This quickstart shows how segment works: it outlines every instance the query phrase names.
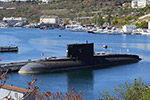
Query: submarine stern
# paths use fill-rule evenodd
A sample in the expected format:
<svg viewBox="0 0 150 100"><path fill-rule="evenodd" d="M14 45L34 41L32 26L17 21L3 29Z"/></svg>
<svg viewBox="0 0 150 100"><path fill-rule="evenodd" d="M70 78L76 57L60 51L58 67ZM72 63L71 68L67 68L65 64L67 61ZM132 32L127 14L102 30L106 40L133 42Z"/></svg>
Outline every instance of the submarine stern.
<svg viewBox="0 0 150 100"><path fill-rule="evenodd" d="M139 62L141 60L142 60L138 55L126 54L102 54L104 55L94 56L94 60L95 66L96 64L99 68L103 68L108 66L121 65L129 64Z"/></svg>

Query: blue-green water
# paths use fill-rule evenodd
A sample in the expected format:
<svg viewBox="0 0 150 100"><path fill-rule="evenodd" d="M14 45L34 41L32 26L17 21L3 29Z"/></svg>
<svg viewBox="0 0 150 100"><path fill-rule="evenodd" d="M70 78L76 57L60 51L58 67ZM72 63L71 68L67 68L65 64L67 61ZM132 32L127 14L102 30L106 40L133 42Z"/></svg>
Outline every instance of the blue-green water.
<svg viewBox="0 0 150 100"><path fill-rule="evenodd" d="M85 95L85 100L99 99L101 98L99 92L106 89L110 89L112 90L114 86L124 82L129 79L129 80L133 81L135 78L142 77L144 81L148 84L150 84L150 77L149 79L150 73L150 36L130 35L125 36L121 35L110 35L104 34L102 35L90 34L86 32L71 32L63 30L56 30L58 29L50 30L30 29L20 28L7 28L3 29L0 29L0 46L15 45L16 41L19 48L19 53L0 53L0 59L2 59L1 63L8 62L18 61L22 61L30 59L40 59L46 57L54 56L61 57L66 56L66 45L70 43L81 43L86 42L87 39L90 42L94 42L95 52L103 51L109 53L109 52L116 53L125 53L138 54L143 60L137 63L127 65L123 65L110 68L103 69L87 70L79 70L67 72L59 73L50 73L31 75L20 75L17 73L12 73L8 74L10 78L7 82L7 84L11 84L15 86L26 88L27 86L27 82L34 78L38 78L37 84L40 88L41 91L46 91L48 90L54 92L60 91L65 92L71 90L71 88L75 88L76 91L82 91ZM105 50L101 47L105 45L112 47ZM40 55L44 52L44 57ZM61 37L57 36L61 34Z"/></svg>

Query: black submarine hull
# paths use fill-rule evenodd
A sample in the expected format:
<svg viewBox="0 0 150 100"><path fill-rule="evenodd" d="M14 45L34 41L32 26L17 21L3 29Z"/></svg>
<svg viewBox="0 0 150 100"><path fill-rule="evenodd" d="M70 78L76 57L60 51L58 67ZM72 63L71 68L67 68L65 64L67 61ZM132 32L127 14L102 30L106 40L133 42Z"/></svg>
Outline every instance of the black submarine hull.
<svg viewBox="0 0 150 100"><path fill-rule="evenodd" d="M22 74L37 73L54 72L64 71L77 69L92 68L105 68L109 66L120 65L133 63L137 62L141 60L138 55L122 54L104 54L102 55L90 57L89 58L83 57L82 60L75 58L67 58L69 57L63 58L57 58L42 60L37 62L31 63L29 63L21 68L18 73Z"/></svg>
<svg viewBox="0 0 150 100"><path fill-rule="evenodd" d="M94 44L92 43L84 43L80 44L68 44L67 47L67 57L63 58L50 58L42 60L39 60L35 62L29 63L22 67L19 71L19 73L24 74L31 73L35 73L52 72L56 72L60 71L76 69L91 68L104 68L110 66L125 64L134 63L140 61L138 60L142 60L138 57L140 56L135 55L125 54L112 54L98 53L94 53Z"/></svg>

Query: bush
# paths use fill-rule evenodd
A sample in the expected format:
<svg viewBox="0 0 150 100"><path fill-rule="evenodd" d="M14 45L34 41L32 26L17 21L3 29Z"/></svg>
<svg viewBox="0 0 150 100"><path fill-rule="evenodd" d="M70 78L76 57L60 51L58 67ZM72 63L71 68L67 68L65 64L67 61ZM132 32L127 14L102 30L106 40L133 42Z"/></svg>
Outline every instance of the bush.
<svg viewBox="0 0 150 100"><path fill-rule="evenodd" d="M131 83L128 81L127 80L124 84L120 84L117 89L117 86L114 87L114 91L111 95L110 93L110 90L106 90L102 92L101 91L102 99L107 100L121 100L119 99L126 100L149 100L150 96L150 87L143 83L141 78L137 78L139 79L135 79L133 83Z"/></svg>
<svg viewBox="0 0 150 100"><path fill-rule="evenodd" d="M136 23L136 28L148 28L148 22L147 21L143 21L140 23Z"/></svg>

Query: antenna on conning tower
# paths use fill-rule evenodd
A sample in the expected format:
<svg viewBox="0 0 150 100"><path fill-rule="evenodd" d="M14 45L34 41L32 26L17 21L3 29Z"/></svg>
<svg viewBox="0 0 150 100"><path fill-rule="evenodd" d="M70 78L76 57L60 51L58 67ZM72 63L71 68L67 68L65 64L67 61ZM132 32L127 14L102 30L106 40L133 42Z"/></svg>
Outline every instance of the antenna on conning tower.
<svg viewBox="0 0 150 100"><path fill-rule="evenodd" d="M86 40L86 43L88 43L88 40Z"/></svg>

